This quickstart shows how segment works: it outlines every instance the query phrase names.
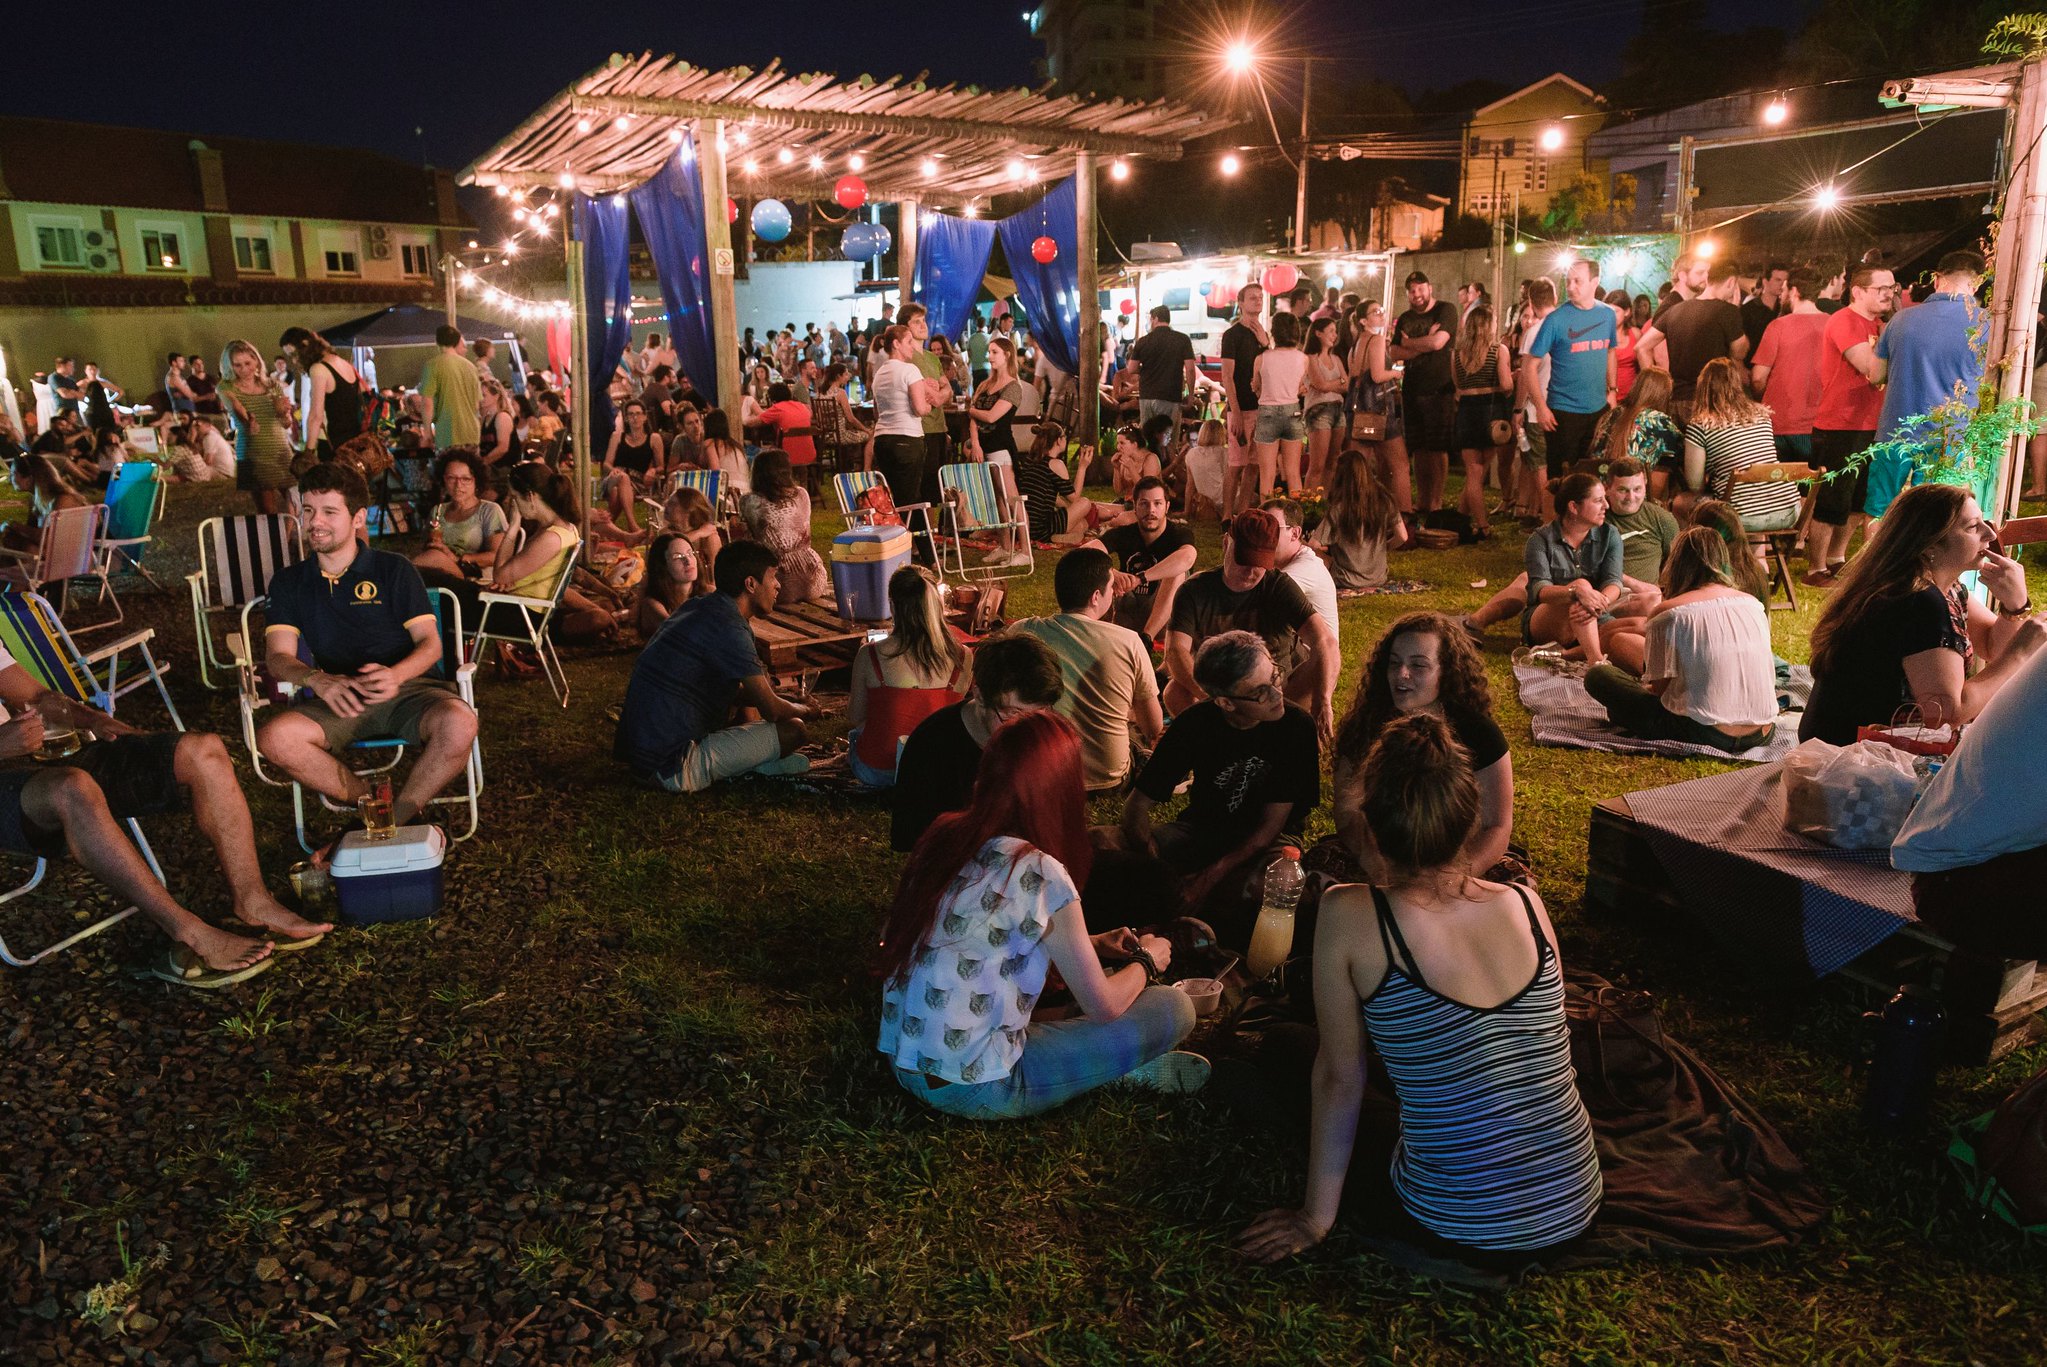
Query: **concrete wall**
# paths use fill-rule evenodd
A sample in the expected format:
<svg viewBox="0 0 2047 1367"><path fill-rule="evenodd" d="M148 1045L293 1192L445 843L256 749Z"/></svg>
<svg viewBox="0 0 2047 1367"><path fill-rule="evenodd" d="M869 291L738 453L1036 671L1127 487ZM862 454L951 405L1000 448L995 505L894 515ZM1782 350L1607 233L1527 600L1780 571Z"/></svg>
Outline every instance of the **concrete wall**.
<svg viewBox="0 0 2047 1367"><path fill-rule="evenodd" d="M103 372L138 402L160 385L165 354L172 351L202 355L213 372L225 342L237 338L248 340L267 356L274 354L278 337L290 325L303 325L316 330L360 316L372 306L359 304L321 307L300 306L85 309L0 309L0 346L6 350L8 373L16 388L26 394L32 372L49 370L58 354L99 362Z"/></svg>

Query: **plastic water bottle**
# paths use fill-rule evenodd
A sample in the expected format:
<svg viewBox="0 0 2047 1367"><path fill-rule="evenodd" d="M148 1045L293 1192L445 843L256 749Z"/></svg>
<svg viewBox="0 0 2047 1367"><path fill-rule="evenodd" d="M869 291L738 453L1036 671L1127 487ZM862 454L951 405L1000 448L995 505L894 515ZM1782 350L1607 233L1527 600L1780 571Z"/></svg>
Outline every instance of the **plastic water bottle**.
<svg viewBox="0 0 2047 1367"><path fill-rule="evenodd" d="M1931 1102L1946 1018L1940 1006L1924 988L1906 984L1879 1013L1865 1013L1875 1029L1875 1048L1865 1086L1863 1117L1867 1127L1880 1134L1897 1135L1912 1129L1923 1119Z"/></svg>
<svg viewBox="0 0 2047 1367"><path fill-rule="evenodd" d="M1299 860L1301 852L1297 847L1287 846L1267 868L1264 879L1262 904L1247 951L1248 969L1253 980L1263 979L1288 958L1293 944L1296 912L1304 880Z"/></svg>

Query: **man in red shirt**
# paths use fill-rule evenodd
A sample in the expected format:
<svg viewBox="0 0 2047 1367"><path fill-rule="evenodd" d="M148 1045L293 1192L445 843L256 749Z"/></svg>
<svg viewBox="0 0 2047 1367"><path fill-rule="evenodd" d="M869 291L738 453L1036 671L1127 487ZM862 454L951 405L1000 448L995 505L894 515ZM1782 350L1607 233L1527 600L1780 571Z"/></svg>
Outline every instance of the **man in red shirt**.
<svg viewBox="0 0 2047 1367"><path fill-rule="evenodd" d="M812 412L808 405L795 400L788 384L777 382L768 388L769 405L762 411L760 423L776 431L778 444L789 455L791 465L798 468L815 464L817 456L812 430Z"/></svg>
<svg viewBox="0 0 2047 1367"><path fill-rule="evenodd" d="M1811 432L1822 395L1819 361L1828 317L1817 308L1818 278L1809 268L1790 270L1781 294L1788 310L1769 322L1764 330L1751 367L1751 391L1771 408L1773 434L1780 461L1808 461L1811 456Z"/></svg>
<svg viewBox="0 0 2047 1367"><path fill-rule="evenodd" d="M1844 470L1851 459L1874 443L1882 406L1882 392L1871 382L1879 364L1874 348L1896 291L1891 270L1859 263L1850 274L1847 305L1827 318L1818 358L1822 396L1812 424L1812 464L1826 471ZM1814 587L1829 586L1844 563L1856 531L1866 520L1862 511L1867 479L1867 463L1846 474L1824 481L1818 488L1812 525L1807 538L1807 562L1812 567L1801 582Z"/></svg>

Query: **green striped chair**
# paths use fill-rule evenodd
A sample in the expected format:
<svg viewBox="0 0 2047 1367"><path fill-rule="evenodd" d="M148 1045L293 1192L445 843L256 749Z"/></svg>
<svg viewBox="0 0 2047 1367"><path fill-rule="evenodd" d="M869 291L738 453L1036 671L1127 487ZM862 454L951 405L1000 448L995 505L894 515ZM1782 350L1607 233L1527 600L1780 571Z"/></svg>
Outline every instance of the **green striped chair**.
<svg viewBox="0 0 2047 1367"><path fill-rule="evenodd" d="M1029 576L1034 568L1033 550L1024 499L1007 479L1007 467L983 463L941 465L938 476L942 494L940 549L942 571L965 581L990 580ZM997 543L993 552L977 562L969 563L964 539L969 533L981 538L994 537Z"/></svg>

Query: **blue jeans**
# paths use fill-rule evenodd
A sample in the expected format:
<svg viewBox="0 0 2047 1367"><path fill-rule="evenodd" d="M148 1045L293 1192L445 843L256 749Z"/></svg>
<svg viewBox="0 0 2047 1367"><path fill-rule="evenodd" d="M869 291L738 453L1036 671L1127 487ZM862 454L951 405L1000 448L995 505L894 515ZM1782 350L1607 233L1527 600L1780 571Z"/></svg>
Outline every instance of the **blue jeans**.
<svg viewBox="0 0 2047 1367"><path fill-rule="evenodd" d="M942 1113L970 1119L1012 1119L1036 1115L1120 1078L1177 1046L1193 1029L1197 1015L1190 999L1176 987L1148 986L1121 1016L1107 1023L1082 1018L1030 1024L1021 1056L1007 1077L977 1084L954 1083L934 1089L922 1074L897 1066L897 1079L904 1089Z"/></svg>

